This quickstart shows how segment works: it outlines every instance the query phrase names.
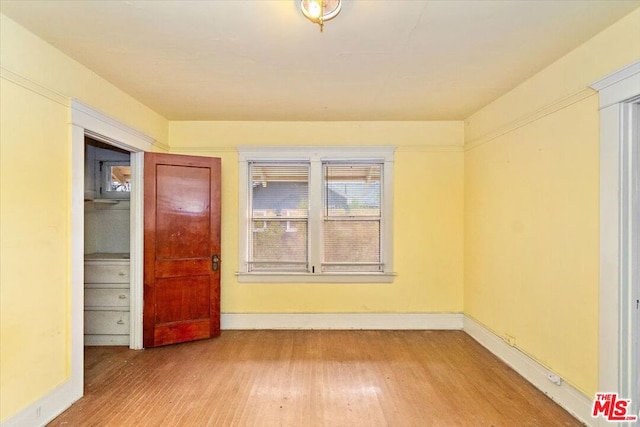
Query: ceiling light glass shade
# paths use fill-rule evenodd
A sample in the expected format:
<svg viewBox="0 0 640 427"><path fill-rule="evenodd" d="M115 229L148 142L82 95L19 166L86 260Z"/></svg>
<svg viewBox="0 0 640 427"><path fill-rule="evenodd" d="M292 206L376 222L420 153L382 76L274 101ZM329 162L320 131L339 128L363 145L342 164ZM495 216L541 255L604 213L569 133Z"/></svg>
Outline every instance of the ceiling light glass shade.
<svg viewBox="0 0 640 427"><path fill-rule="evenodd" d="M311 0L307 0L307 10L303 9L303 12L307 11L306 12L307 17L313 20L317 20L320 16L322 12L322 6L320 2L318 1Z"/></svg>
<svg viewBox="0 0 640 427"><path fill-rule="evenodd" d="M321 32L323 29L324 22L331 19L338 15L341 10L342 2L341 0L301 0L301 9L304 15L311 21L320 25Z"/></svg>

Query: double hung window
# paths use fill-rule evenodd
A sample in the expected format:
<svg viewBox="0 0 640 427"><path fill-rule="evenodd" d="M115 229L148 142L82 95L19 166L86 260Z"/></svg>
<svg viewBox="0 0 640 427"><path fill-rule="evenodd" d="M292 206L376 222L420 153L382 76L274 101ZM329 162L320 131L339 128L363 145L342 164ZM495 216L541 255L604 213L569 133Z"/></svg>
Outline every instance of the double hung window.
<svg viewBox="0 0 640 427"><path fill-rule="evenodd" d="M249 243L249 256L247 260L247 268L248 272L307 271L308 267L308 203L309 165L302 163L285 163L251 162L249 166L250 174L249 194L251 231L248 235Z"/></svg>
<svg viewBox="0 0 640 427"><path fill-rule="evenodd" d="M279 148L239 148L240 192L240 262L239 271L240 281L265 282L288 281L335 282L368 281L379 282L392 281L392 211L393 147L320 149L313 147Z"/></svg>

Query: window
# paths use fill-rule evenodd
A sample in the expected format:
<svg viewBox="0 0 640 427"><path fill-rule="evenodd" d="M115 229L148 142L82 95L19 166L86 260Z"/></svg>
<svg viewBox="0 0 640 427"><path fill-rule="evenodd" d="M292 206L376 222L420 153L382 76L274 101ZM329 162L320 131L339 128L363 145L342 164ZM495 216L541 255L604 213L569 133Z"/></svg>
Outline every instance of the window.
<svg viewBox="0 0 640 427"><path fill-rule="evenodd" d="M99 198L124 199L129 199L131 190L131 167L129 161L97 161L96 175L99 186Z"/></svg>
<svg viewBox="0 0 640 427"><path fill-rule="evenodd" d="M240 228L239 281L250 282L387 282L392 280L393 147L339 147L328 149L309 147L247 147L239 148L240 192Z"/></svg>
<svg viewBox="0 0 640 427"><path fill-rule="evenodd" d="M351 161L343 162L323 162L323 246L322 271L361 271L384 272L380 241L382 236L381 183L384 162L370 162L362 163Z"/></svg>
<svg viewBox="0 0 640 427"><path fill-rule="evenodd" d="M308 185L309 165L296 163L284 164L257 162L249 162L250 187L249 192L249 214L253 232L248 235L249 239L247 265L248 272L261 271L308 271Z"/></svg>

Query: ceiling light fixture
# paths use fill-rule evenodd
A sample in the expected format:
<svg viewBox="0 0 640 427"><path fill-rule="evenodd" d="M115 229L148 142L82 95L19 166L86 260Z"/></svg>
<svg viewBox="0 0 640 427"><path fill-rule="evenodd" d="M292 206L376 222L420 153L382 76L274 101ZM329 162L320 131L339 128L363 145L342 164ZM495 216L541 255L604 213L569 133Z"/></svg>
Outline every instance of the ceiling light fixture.
<svg viewBox="0 0 640 427"><path fill-rule="evenodd" d="M324 22L333 18L339 14L342 4L342 0L300 0L302 12L310 21L319 25L321 33L323 30Z"/></svg>

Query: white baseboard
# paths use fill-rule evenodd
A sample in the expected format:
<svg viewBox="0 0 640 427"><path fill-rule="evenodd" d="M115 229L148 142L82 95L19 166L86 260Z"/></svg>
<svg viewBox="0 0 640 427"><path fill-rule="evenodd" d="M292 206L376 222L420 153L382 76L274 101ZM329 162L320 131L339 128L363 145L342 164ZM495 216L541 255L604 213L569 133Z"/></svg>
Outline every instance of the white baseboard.
<svg viewBox="0 0 640 427"><path fill-rule="evenodd" d="M463 315L459 313L354 313L223 313L221 317L221 326L222 330L255 329L328 329L351 330L363 329L368 330L378 330L382 329L391 330L459 330L463 328Z"/></svg>
<svg viewBox="0 0 640 427"><path fill-rule="evenodd" d="M464 331L482 345L512 368L519 374L566 410L588 426L597 426L597 420L591 417L592 401L589 397L563 381L560 385L553 384L547 377L551 374L557 375L515 347L511 346L498 336L481 324L468 316L464 316Z"/></svg>
<svg viewBox="0 0 640 427"><path fill-rule="evenodd" d="M473 319L458 313L429 314L413 313L400 314L382 313L317 313L310 314L296 313L255 314L251 313L226 313L221 316L221 326L223 330L242 329L333 329L352 330L363 329L410 330L463 330L535 386L584 423L590 426L597 426L597 420L591 417L592 400L564 381L559 387L548 380L548 375L553 373L536 361L516 348L509 345L488 329ZM2 423L0 427L44 426L69 407L82 396L82 385L76 385L68 381Z"/></svg>
<svg viewBox="0 0 640 427"><path fill-rule="evenodd" d="M130 346L130 335L84 335L84 346Z"/></svg>
<svg viewBox="0 0 640 427"><path fill-rule="evenodd" d="M67 409L82 396L83 389L83 385L74 384L74 381L70 380L62 384L10 418L1 423L0 427L29 427L44 426L50 422Z"/></svg>

